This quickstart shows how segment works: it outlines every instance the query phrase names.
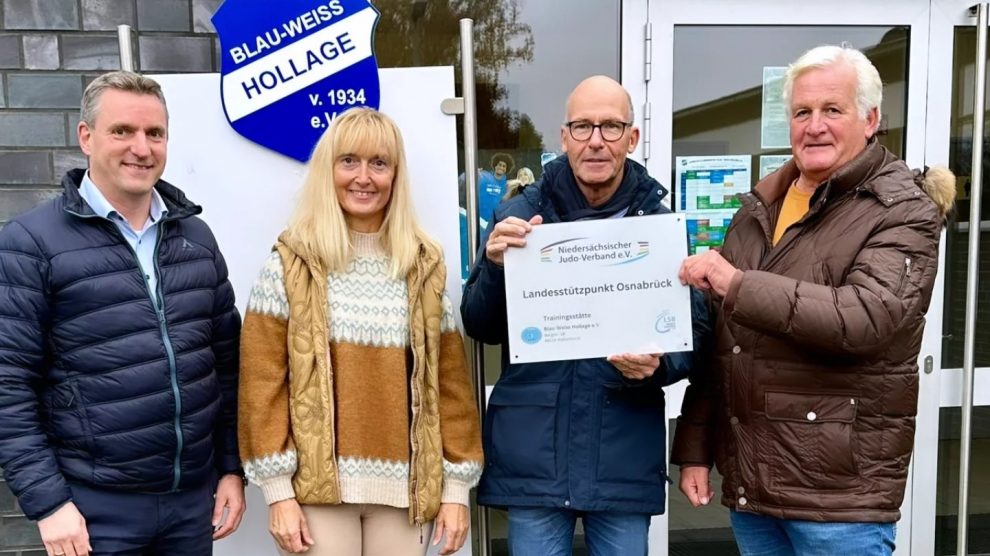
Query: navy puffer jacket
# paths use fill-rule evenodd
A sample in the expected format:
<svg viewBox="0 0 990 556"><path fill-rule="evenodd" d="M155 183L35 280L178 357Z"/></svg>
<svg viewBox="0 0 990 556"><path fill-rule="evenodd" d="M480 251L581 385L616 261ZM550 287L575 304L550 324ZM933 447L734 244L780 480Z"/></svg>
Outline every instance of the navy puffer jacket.
<svg viewBox="0 0 990 556"><path fill-rule="evenodd" d="M63 180L64 194L12 220L0 232L0 466L23 511L32 519L44 517L72 498L66 480L102 488L157 493L200 487L218 474L239 472L236 426L237 357L240 322L224 260L209 227L196 216L202 209L188 201L181 191L161 180L156 186L169 211L158 227L156 265L159 274L155 308L135 254L114 223L94 213L78 193L84 170L72 170Z"/></svg>
<svg viewBox="0 0 990 556"><path fill-rule="evenodd" d="M668 354L662 358L660 369L649 379L641 381L626 380L605 358L519 364L508 363L504 270L484 257L484 241L466 286L460 307L466 334L488 344L503 344L501 375L490 397L483 432L486 465L478 490L478 503L495 507L537 506L586 511L658 514L664 511L666 481L665 405L662 387L687 377L690 370L700 363L711 333L707 307L700 292L691 292L695 352ZM553 187L569 187L579 194L565 155L547 164L541 180L498 207L489 230L510 215L526 220L539 213L546 224L562 221L548 191ZM668 213L660 201L668 192L637 163L626 160L624 180L631 180L636 188L625 216ZM686 242L688 238L669 238Z"/></svg>

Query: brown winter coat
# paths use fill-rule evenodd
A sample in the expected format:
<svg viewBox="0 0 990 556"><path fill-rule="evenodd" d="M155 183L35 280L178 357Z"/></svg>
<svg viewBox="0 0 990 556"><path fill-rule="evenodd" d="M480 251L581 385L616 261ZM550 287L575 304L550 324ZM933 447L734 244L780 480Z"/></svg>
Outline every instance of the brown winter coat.
<svg viewBox="0 0 990 556"><path fill-rule="evenodd" d="M937 266L940 231L955 187L951 180L942 180L943 192L931 191L934 180L916 179L907 166L875 141L816 190L808 213L770 247L780 203L799 172L793 161L759 183L753 192L742 195L742 205L728 229L722 255L740 270L716 313L716 348L710 374L692 378L675 435L672 462L683 465L715 463L723 478L723 505L782 518L807 520L894 522L899 516L913 443L918 392L918 355Z"/></svg>

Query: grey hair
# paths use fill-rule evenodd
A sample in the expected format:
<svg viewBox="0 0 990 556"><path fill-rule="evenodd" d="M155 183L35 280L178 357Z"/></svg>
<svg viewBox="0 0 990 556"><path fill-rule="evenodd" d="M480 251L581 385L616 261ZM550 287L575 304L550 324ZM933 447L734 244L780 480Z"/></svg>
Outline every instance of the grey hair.
<svg viewBox="0 0 990 556"><path fill-rule="evenodd" d="M794 83L797 78L810 70L824 68L835 64L848 63L855 71L857 76L856 101L860 117L865 119L870 111L876 107L879 118L882 99L883 85L877 69L861 51L844 44L840 46L832 45L818 46L807 51L788 67L784 80L782 93L787 113L791 114L790 102L792 97Z"/></svg>
<svg viewBox="0 0 990 556"><path fill-rule="evenodd" d="M100 75L87 86L82 97L80 109L80 120L92 128L98 114L101 96L106 90L111 89L143 95L153 95L160 101L165 112L167 122L168 112L164 95L159 83L152 79L129 71L115 71Z"/></svg>

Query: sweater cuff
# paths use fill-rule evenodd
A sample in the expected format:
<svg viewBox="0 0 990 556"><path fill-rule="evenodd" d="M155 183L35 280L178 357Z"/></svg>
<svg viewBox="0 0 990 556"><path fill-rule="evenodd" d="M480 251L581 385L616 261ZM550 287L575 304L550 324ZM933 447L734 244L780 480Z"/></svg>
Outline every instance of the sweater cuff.
<svg viewBox="0 0 990 556"><path fill-rule="evenodd" d="M461 504L470 508L470 497L469 493L471 488L469 484L458 480L445 477L441 498L441 503L454 503Z"/></svg>
<svg viewBox="0 0 990 556"><path fill-rule="evenodd" d="M259 484L264 496L266 504L270 505L277 502L295 497L291 475L280 475L266 479Z"/></svg>

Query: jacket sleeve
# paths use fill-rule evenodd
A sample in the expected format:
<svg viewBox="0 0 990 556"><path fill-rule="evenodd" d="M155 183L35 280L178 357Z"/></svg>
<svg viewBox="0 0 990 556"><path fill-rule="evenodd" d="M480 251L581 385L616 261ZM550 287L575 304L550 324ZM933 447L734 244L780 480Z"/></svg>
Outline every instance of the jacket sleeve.
<svg viewBox="0 0 990 556"><path fill-rule="evenodd" d="M871 356L883 351L901 326L917 318L917 313L926 309L936 272L941 219L932 203L911 203L915 207L892 213L861 248L842 283L834 286L798 280L762 271L745 271L734 279L723 303L723 311L727 318L740 325L770 334L783 335L793 341L813 349L847 356ZM824 281L829 280L826 263L820 263Z"/></svg>
<svg viewBox="0 0 990 556"><path fill-rule="evenodd" d="M460 309L462 319L467 335L479 341L489 344L503 344L507 338L507 323L504 269L489 260L485 254L486 238L496 223L494 219L482 239L476 259L463 292Z"/></svg>
<svg viewBox="0 0 990 556"><path fill-rule="evenodd" d="M279 252L273 251L252 288L241 334L241 344L238 419L239 448L246 478L260 486L267 504L295 497L291 481L297 467L297 454L290 432L288 368L288 328L289 304L284 283L284 272Z"/></svg>
<svg viewBox="0 0 990 556"><path fill-rule="evenodd" d="M7 483L25 514L32 520L42 519L72 498L42 424L42 407L55 402L71 404L71 395L56 396L57 392L45 389L50 354L46 350L50 331L49 260L27 229L15 221L6 225L0 233L0 463Z"/></svg>
<svg viewBox="0 0 990 556"><path fill-rule="evenodd" d="M441 324L441 334L439 358L439 394L440 426L443 449L443 486L441 502L446 503L458 503L469 507L469 490L476 485L481 475L483 458L479 418L475 396L468 370L463 342L455 322L452 305L445 292L442 298L444 312Z"/></svg>
<svg viewBox="0 0 990 556"><path fill-rule="evenodd" d="M671 451L671 463L677 465L703 465L711 468L714 460L714 425L717 395L716 380L712 373L711 356L714 350L714 321L715 312L710 310L707 297L692 289L692 308L695 313L694 332L694 350L691 354L691 365L687 372L689 380L674 434ZM698 313L703 313L704 317L698 318Z"/></svg>
<svg viewBox="0 0 990 556"><path fill-rule="evenodd" d="M237 399L239 364L239 342L241 319L235 304L235 295L228 278L228 270L223 256L217 247L215 254L215 262L218 282L215 289L212 328L212 347L215 359L215 369L221 392L221 410L214 432L215 465L220 475L229 474L242 474L239 457L237 439Z"/></svg>
<svg viewBox="0 0 990 556"><path fill-rule="evenodd" d="M664 386L670 385L689 377L691 372L703 372L707 365L707 359L711 351L712 328L706 298L700 291L692 288L690 292L692 319L693 351L687 352L679 352L667 354L663 357L664 379Z"/></svg>

